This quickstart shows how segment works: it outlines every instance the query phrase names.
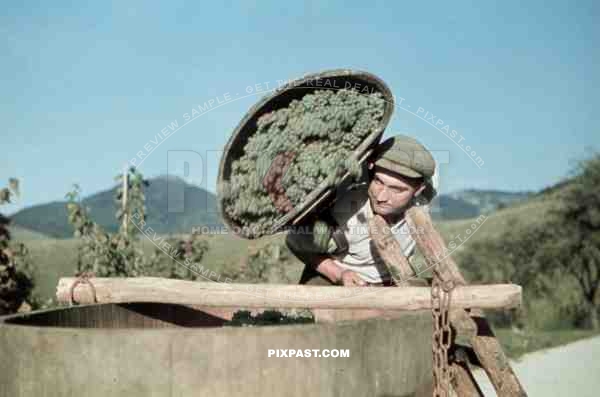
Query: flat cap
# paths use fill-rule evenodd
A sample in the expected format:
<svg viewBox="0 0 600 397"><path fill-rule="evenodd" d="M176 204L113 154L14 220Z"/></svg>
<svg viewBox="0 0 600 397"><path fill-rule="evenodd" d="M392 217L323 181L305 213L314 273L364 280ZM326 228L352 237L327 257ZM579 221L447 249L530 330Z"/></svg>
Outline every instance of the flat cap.
<svg viewBox="0 0 600 397"><path fill-rule="evenodd" d="M376 147L373 156L374 163L376 165L402 175L413 178L423 177L430 178L434 174L435 168L435 160L429 151L418 141L411 137L403 135L397 135L387 139Z"/></svg>

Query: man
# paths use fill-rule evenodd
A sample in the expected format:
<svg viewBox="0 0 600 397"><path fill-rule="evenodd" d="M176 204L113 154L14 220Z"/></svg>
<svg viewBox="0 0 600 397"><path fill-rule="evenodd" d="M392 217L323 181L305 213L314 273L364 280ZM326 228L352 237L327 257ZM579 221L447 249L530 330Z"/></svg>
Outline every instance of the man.
<svg viewBox="0 0 600 397"><path fill-rule="evenodd" d="M415 243L410 235L408 225L404 218L404 211L414 205L427 205L436 194L433 181L436 165L431 153L417 140L403 135L397 135L386 140L377 147L373 155L367 162L367 173L358 183L346 189L342 188L334 204L318 215L335 229L331 237L324 244L311 233L296 233L292 231L287 235L286 243L292 252L306 264L299 284L357 286L380 285L392 285L391 276L381 258L379 258L369 235L368 220L374 214L379 214L387 221L391 231L399 242L405 256L410 260L415 250Z"/></svg>

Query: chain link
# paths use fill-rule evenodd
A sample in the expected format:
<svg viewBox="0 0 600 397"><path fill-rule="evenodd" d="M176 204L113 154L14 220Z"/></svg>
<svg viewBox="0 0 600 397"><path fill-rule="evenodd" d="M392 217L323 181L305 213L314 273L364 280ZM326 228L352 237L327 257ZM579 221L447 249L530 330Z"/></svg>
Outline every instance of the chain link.
<svg viewBox="0 0 600 397"><path fill-rule="evenodd" d="M451 331L449 318L449 314L452 292L454 288L454 284L451 280L442 282L437 272L434 271L431 288L431 296L433 323L432 345L433 357L433 378L434 384L433 397L450 397L450 379L451 377L448 356L448 351L451 344Z"/></svg>

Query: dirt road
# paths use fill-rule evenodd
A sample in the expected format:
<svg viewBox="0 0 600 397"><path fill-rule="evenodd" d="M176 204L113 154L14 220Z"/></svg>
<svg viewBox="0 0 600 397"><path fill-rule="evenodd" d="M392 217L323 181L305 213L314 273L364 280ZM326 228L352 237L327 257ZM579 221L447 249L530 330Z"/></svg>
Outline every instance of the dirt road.
<svg viewBox="0 0 600 397"><path fill-rule="evenodd" d="M563 397L569 396L588 397L596 397L600 395L600 337L593 337L555 348L528 354L512 364L529 397L548 397L552 396ZM492 386L483 372L478 371L475 376L482 387L485 396L496 396Z"/></svg>

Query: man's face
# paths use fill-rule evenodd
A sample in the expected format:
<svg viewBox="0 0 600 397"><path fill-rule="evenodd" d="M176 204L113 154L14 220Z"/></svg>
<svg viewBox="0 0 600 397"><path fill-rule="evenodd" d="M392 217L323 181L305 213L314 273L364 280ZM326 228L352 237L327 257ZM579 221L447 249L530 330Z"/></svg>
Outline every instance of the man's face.
<svg viewBox="0 0 600 397"><path fill-rule="evenodd" d="M379 168L375 168L374 174L369 184L368 194L374 213L384 216L389 215L393 215L402 212L410 202L414 195L420 193L424 187L420 184L416 184L407 178L403 178L399 175L384 170Z"/></svg>

